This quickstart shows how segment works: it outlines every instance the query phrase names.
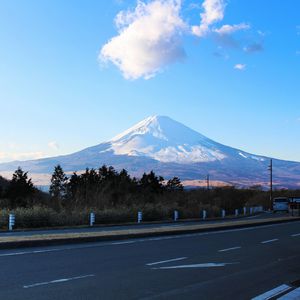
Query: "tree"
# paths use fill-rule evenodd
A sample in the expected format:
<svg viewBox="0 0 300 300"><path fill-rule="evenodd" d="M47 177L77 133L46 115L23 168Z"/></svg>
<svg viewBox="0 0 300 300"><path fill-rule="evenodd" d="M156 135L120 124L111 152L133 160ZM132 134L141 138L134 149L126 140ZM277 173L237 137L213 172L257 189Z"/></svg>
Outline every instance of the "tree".
<svg viewBox="0 0 300 300"><path fill-rule="evenodd" d="M149 174L144 173L142 177L139 182L140 185L142 189L146 192L152 192L157 193L162 192L163 188L162 182L164 181L164 178L160 176L158 178L152 170Z"/></svg>
<svg viewBox="0 0 300 300"><path fill-rule="evenodd" d="M67 190L67 183L68 179L60 165L56 165L58 166L55 166L54 171L51 178L51 184L49 190L50 195L54 202L56 209L60 209L63 200L65 199Z"/></svg>
<svg viewBox="0 0 300 300"><path fill-rule="evenodd" d="M19 166L18 168L14 173L7 189L6 195L9 199L10 201L10 205L12 208L19 207L25 207L29 204L30 197L32 197L35 192L35 189L31 180L31 179L32 178L28 179L28 172L24 172Z"/></svg>
<svg viewBox="0 0 300 300"><path fill-rule="evenodd" d="M183 186L179 178L177 177L173 177L172 179L168 180L168 181L166 185L167 190L174 191L174 190L181 191L183 190Z"/></svg>

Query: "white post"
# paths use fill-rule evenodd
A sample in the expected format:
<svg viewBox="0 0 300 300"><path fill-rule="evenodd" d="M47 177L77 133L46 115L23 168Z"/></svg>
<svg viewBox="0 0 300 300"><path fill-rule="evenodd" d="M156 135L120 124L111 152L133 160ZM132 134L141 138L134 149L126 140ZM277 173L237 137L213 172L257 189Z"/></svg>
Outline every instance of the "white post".
<svg viewBox="0 0 300 300"><path fill-rule="evenodd" d="M223 208L222 213L222 218L225 218L226 214L225 210Z"/></svg>
<svg viewBox="0 0 300 300"><path fill-rule="evenodd" d="M91 212L90 215L90 226L93 226L95 222L95 213Z"/></svg>
<svg viewBox="0 0 300 300"><path fill-rule="evenodd" d="M137 219L138 223L141 223L142 219L142 212L139 211L138 214L138 221Z"/></svg>
<svg viewBox="0 0 300 300"><path fill-rule="evenodd" d="M203 210L202 215L203 220L205 220L207 216L207 214L206 210Z"/></svg>
<svg viewBox="0 0 300 300"><path fill-rule="evenodd" d="M237 217L239 213L239 210L237 209L235 209L235 216Z"/></svg>
<svg viewBox="0 0 300 300"><path fill-rule="evenodd" d="M247 208L245 207L243 208L244 212L244 215L248 214L247 213Z"/></svg>
<svg viewBox="0 0 300 300"><path fill-rule="evenodd" d="M250 215L254 214L253 213L253 207L250 207Z"/></svg>
<svg viewBox="0 0 300 300"><path fill-rule="evenodd" d="M14 224L15 226L15 215L13 214L9 214L9 231L12 231L13 229Z"/></svg>
<svg viewBox="0 0 300 300"><path fill-rule="evenodd" d="M174 221L177 221L179 216L179 214L177 210L175 210L174 213Z"/></svg>

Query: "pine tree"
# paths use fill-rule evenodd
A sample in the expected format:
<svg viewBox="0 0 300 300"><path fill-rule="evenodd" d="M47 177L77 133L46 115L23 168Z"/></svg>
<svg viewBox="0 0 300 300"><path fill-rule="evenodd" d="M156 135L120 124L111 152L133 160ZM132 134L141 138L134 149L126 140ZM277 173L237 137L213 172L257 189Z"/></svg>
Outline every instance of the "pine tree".
<svg viewBox="0 0 300 300"><path fill-rule="evenodd" d="M53 200L54 200L55 208L59 210L62 204L62 201L65 199L67 190L67 183L68 179L60 165L56 165L58 166L55 166L54 171L51 178L51 184L49 190L50 195Z"/></svg>
<svg viewBox="0 0 300 300"><path fill-rule="evenodd" d="M181 191L183 190L183 186L179 178L177 177L173 177L172 179L168 180L167 184L166 185L167 190L177 190Z"/></svg>
<svg viewBox="0 0 300 300"><path fill-rule="evenodd" d="M7 189L6 195L9 199L10 201L10 205L12 208L19 207L26 207L30 199L33 195L35 191L35 189L31 180L31 179L32 178L28 179L28 172L24 172L19 166L18 168L14 173L11 181Z"/></svg>
<svg viewBox="0 0 300 300"><path fill-rule="evenodd" d="M158 178L156 175L152 170L149 174L144 173L142 177L139 182L140 186L146 192L151 192L158 193L163 191L163 187L162 183L164 180L164 178L160 176Z"/></svg>

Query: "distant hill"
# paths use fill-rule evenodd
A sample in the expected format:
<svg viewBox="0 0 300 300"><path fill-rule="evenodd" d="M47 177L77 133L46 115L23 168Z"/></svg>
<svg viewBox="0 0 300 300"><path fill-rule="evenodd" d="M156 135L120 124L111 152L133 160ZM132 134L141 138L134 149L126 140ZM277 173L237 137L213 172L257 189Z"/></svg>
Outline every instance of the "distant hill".
<svg viewBox="0 0 300 300"><path fill-rule="evenodd" d="M113 166L118 170L125 168L131 175L140 177L142 173L152 170L166 178L177 176L195 186L209 173L212 180L217 181L219 185L223 183L232 184L238 186L249 186L259 184L264 186L268 185L269 175L268 166L271 158L253 154L218 143L166 116L151 116L108 141L69 155L21 162L17 161L0 164L0 173L6 175L13 171L19 166L30 173L36 183L41 184L48 181L55 165L60 164L66 172L81 171L88 167L97 168L104 164ZM274 187L300 187L300 163L296 162L273 159L274 171Z"/></svg>

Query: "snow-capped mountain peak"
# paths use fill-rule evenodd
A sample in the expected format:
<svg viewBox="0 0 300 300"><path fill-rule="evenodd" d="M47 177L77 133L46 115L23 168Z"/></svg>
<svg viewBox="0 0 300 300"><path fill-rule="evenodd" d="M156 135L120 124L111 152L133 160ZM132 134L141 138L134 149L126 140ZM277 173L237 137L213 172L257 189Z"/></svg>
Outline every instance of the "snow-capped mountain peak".
<svg viewBox="0 0 300 300"><path fill-rule="evenodd" d="M168 117L155 115L147 118L110 140L111 146L110 150L118 155L141 156L146 156L162 162L173 162L182 163L205 162L219 160L227 157L219 148L218 144L197 132L176 121Z"/></svg>

